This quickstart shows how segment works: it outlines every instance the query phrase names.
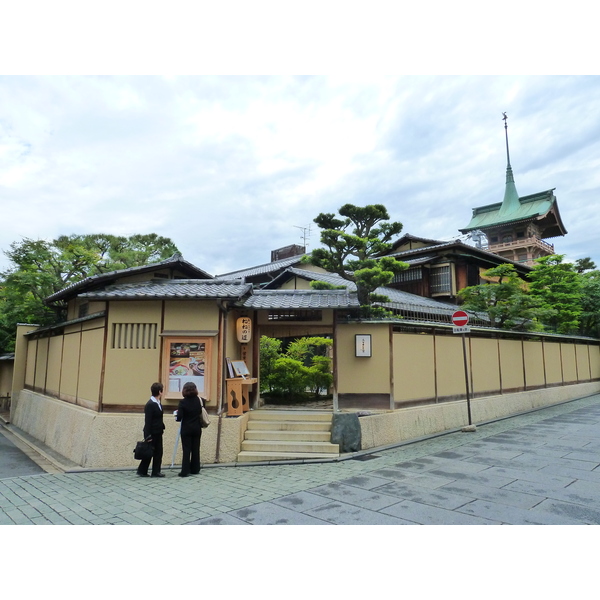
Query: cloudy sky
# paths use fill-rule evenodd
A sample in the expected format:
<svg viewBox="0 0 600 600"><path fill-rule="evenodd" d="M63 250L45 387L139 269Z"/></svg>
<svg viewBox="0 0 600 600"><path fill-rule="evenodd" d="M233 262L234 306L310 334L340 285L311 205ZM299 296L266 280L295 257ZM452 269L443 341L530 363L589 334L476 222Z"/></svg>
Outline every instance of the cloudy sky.
<svg viewBox="0 0 600 600"><path fill-rule="evenodd" d="M342 204L385 204L392 220L403 222L403 233L438 239L452 239L469 223L473 207L503 200L506 154L502 112L508 112L510 154L517 190L522 196L554 188L567 237L548 240L570 260L589 256L600 265L600 77L577 75L404 75L360 74L338 69L344 75L122 75L117 61L95 74L70 74L71 65L45 74L28 62L22 71L0 76L0 201L2 205L1 251L24 238L51 239L61 234L108 233L123 235L154 232L172 239L188 261L215 275L268 262L273 249L306 241L309 250L319 245L319 232L312 220L321 212L335 212ZM2 253L0 269L9 266Z"/></svg>

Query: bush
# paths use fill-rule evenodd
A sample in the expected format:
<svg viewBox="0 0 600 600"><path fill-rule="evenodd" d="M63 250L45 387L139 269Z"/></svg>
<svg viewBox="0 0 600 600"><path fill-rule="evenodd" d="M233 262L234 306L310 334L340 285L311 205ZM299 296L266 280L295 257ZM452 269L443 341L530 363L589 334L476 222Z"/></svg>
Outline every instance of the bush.
<svg viewBox="0 0 600 600"><path fill-rule="evenodd" d="M281 351L282 341L262 336L260 342L260 367L261 393L274 397L286 396L286 400L307 398L309 392L318 397L331 386L333 379L331 371L331 360L328 355L328 350L332 344L332 339L320 337L311 337L299 338L291 342L285 351Z"/></svg>

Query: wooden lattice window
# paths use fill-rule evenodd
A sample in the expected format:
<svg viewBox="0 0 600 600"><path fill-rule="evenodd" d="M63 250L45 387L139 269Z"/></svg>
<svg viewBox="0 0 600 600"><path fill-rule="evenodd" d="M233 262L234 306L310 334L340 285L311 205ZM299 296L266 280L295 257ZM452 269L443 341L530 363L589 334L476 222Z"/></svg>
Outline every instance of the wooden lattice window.
<svg viewBox="0 0 600 600"><path fill-rule="evenodd" d="M143 349L157 349L157 337L158 325L155 323L114 323L112 329L112 340L111 349L132 349L136 350Z"/></svg>

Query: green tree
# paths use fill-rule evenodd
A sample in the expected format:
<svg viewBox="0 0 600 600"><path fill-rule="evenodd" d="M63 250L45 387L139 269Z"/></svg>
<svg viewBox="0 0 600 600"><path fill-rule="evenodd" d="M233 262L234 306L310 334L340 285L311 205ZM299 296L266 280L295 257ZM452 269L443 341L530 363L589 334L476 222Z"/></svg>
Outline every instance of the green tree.
<svg viewBox="0 0 600 600"><path fill-rule="evenodd" d="M289 343L286 350L282 351L282 340L262 336L260 340L260 370L261 392L268 393L274 396L283 396L289 399L304 398L308 389L317 397L331 386L333 379L331 372L331 360L329 356L329 350L333 342L330 338L318 337L306 337L296 339Z"/></svg>
<svg viewBox="0 0 600 600"><path fill-rule="evenodd" d="M350 204L346 204L339 209L339 215L343 218L338 218L332 213L321 213L313 220L321 230L320 240L324 247L313 250L308 259L312 263L340 276L344 279L355 283L359 302L368 316L373 301L386 301L385 297L373 294L377 287L388 285L396 273L408 268L407 264L385 255L391 247L391 239L403 230L401 222L389 222L389 215L385 207L379 204L360 207Z"/></svg>
<svg viewBox="0 0 600 600"><path fill-rule="evenodd" d="M554 311L544 318L545 325L554 332L566 334L578 332L579 328L579 320L582 310L581 302L582 292L582 278L574 264L563 262L564 255L550 255L536 259L534 269L529 275L530 284L529 288L532 296L540 300L542 308L548 311Z"/></svg>
<svg viewBox="0 0 600 600"><path fill-rule="evenodd" d="M502 264L484 272L485 277L496 281L465 288L459 291L458 295L463 301L462 308L475 312L484 312L488 315L491 327L506 329L527 330L539 328L539 320L545 316L550 316L549 310L542 310L541 300L528 294L524 287L525 285L516 272L514 265L510 264Z"/></svg>
<svg viewBox="0 0 600 600"><path fill-rule="evenodd" d="M579 318L580 322L580 333L585 336L600 338L600 271L597 270L581 274L581 313Z"/></svg>
<svg viewBox="0 0 600 600"><path fill-rule="evenodd" d="M592 261L590 257L585 257L587 258L577 259L575 262L577 272L581 274L586 271L595 270L597 265Z"/></svg>
<svg viewBox="0 0 600 600"><path fill-rule="evenodd" d="M260 392L273 392L275 387L275 380L274 376L275 370L275 364L281 353L282 340L276 338L272 338L262 335L259 343L260 353Z"/></svg>
<svg viewBox="0 0 600 600"><path fill-rule="evenodd" d="M71 284L79 282L89 276L135 266L141 266L166 259L178 251L172 240L153 234L136 235L125 237L102 234L60 236L53 241L25 239L11 244L10 249L4 252L12 265L0 275L0 350L9 351L13 349L16 326L18 322L47 325L60 321L64 315L60 308L56 311L44 306L44 299Z"/></svg>

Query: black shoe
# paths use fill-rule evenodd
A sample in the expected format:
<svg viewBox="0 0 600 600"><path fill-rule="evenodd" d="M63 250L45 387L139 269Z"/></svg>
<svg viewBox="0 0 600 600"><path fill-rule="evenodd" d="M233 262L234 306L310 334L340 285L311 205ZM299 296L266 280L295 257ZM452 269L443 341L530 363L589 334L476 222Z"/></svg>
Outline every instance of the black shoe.
<svg viewBox="0 0 600 600"><path fill-rule="evenodd" d="M148 477L150 476L146 473L137 472L137 476L144 477Z"/></svg>
<svg viewBox="0 0 600 600"><path fill-rule="evenodd" d="M188 477L189 475L190 474L179 473L178 476L181 477Z"/></svg>
<svg viewBox="0 0 600 600"><path fill-rule="evenodd" d="M157 474L152 474L151 477L165 477L165 474L161 473L155 473Z"/></svg>

